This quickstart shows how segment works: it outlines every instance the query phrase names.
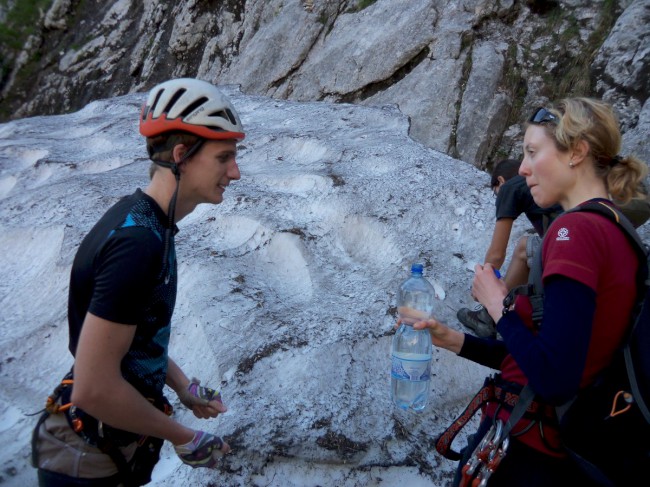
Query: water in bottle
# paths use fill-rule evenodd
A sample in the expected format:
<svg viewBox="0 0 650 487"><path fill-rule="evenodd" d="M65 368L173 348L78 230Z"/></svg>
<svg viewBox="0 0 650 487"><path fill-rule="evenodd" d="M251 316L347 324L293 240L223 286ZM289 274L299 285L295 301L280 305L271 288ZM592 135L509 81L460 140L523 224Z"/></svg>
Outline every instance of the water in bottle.
<svg viewBox="0 0 650 487"><path fill-rule="evenodd" d="M431 317L433 313L435 304L435 292L433 287L423 276L423 264L413 264L411 270L411 277L402 283L399 289L397 298L398 314L401 319L401 323L392 341L391 394L394 405L406 410L422 411L426 406L428 399L430 384L432 349L431 337L428 330L414 330L412 325L416 322Z"/></svg>

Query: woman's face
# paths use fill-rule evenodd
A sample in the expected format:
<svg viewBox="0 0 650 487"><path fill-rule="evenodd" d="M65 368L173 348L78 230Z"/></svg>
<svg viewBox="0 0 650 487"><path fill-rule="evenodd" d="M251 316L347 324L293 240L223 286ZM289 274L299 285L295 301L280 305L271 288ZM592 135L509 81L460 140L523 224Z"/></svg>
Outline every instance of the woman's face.
<svg viewBox="0 0 650 487"><path fill-rule="evenodd" d="M524 157L518 173L526 178L526 182L537 205L544 208L567 201L567 192L573 185L575 181L575 172L569 167L570 153L558 150L553 139L547 135L543 125L530 124L526 131L524 139Z"/></svg>

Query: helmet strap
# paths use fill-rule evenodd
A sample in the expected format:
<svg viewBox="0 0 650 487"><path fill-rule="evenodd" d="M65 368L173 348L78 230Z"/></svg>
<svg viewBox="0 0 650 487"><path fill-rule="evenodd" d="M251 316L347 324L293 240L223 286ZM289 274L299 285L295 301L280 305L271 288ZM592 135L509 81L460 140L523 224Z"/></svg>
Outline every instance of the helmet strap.
<svg viewBox="0 0 650 487"><path fill-rule="evenodd" d="M178 162L171 162L155 160L153 162L163 167L169 168L175 176L176 182L176 186L168 207L168 225L165 231L165 236L163 256L163 272L167 268L171 243L175 222L175 212L176 202L180 184L180 179L181 175L180 166L188 159L198 152L204 143L206 139L199 139L182 157Z"/></svg>

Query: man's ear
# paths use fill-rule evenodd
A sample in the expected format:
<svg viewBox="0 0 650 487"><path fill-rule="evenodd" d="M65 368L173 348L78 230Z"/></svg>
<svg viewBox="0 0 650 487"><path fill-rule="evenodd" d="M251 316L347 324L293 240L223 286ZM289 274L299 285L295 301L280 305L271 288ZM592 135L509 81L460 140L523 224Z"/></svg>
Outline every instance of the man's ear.
<svg viewBox="0 0 650 487"><path fill-rule="evenodd" d="M172 148L172 153L173 161L177 163L181 161L183 157L186 153L188 149L186 145L182 144L177 144Z"/></svg>
<svg viewBox="0 0 650 487"><path fill-rule="evenodd" d="M502 176L497 176L497 181L499 182L499 186L503 185L506 181L504 177Z"/></svg>
<svg viewBox="0 0 650 487"><path fill-rule="evenodd" d="M586 140L582 139L576 143L571 152L571 162L576 165L584 161L584 160L590 153L590 145Z"/></svg>

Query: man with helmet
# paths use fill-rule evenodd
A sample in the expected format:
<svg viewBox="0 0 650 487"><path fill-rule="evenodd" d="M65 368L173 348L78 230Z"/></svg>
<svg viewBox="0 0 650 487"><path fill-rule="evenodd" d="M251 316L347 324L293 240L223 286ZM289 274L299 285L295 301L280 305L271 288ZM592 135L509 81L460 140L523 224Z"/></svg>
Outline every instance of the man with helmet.
<svg viewBox="0 0 650 487"><path fill-rule="evenodd" d="M194 79L175 79L160 84L152 89L142 109L139 132L147 138L147 150L153 163L148 187L124 198L107 211L80 244L71 270L68 315L70 337L69 348L75 360L73 367L48 400L46 408L34 431L32 447L33 463L38 469L40 486L138 486L148 483L164 439L170 441L181 460L194 467L215 467L221 455L230 452L230 447L217 436L185 427L171 418L171 407L163 395L163 386L167 384L177 393L179 400L199 418L213 418L226 410L217 391L203 386L195 379L190 380L168 355L171 319L176 297L177 275L174 235L177 231L176 223L202 203L220 204L230 182L240 179L236 145L245 135L239 118L233 106L213 84Z"/></svg>

